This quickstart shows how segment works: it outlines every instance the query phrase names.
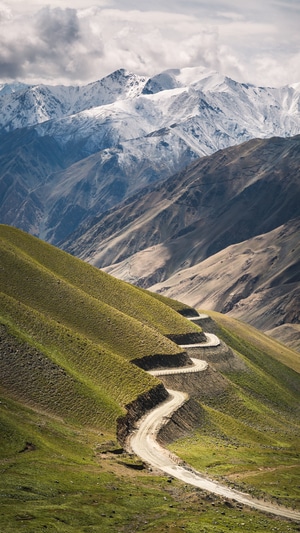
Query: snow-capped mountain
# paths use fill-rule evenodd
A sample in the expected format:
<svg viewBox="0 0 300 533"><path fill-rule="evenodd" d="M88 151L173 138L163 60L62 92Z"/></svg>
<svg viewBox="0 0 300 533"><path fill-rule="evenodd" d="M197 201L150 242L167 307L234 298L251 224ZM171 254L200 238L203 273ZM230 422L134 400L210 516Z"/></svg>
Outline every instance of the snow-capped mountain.
<svg viewBox="0 0 300 533"><path fill-rule="evenodd" d="M0 127L5 131L40 124L39 135L49 134L67 143L69 138L82 139L89 135L99 138L99 142L94 142L91 151L102 146L102 136L99 129L118 130L121 141L151 134L167 135L171 132L183 137L202 155L226 146L240 140L247 140L256 136L267 137L271 135L290 136L299 133L300 91L299 84L278 89L258 87L238 83L215 72L200 67L166 71L150 79L130 73L121 69L98 81L82 87L46 86L27 86L16 84L2 86L0 93Z"/></svg>
<svg viewBox="0 0 300 533"><path fill-rule="evenodd" d="M150 79L121 70L85 87L7 85L0 87L0 122L1 134L0 159L2 196L0 221L15 225L55 243L63 240L85 220L109 209L139 189L158 180L162 181L198 158L257 137L290 136L300 133L300 95L299 84L278 89L258 87L238 83L215 72L200 67L166 71Z"/></svg>
<svg viewBox="0 0 300 533"><path fill-rule="evenodd" d="M41 85L29 86L21 83L7 84L0 86L0 129L7 131L34 125L50 120L56 120L66 116L74 115L88 109L113 103L118 100L135 97L141 93L148 78L129 73L122 68L99 81L91 83L86 86L49 86Z"/></svg>

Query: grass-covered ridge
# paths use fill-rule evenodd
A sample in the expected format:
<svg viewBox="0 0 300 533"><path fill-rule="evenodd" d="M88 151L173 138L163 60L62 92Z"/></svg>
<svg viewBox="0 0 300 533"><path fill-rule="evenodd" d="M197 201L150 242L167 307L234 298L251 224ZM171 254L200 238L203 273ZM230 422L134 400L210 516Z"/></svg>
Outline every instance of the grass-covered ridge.
<svg viewBox="0 0 300 533"><path fill-rule="evenodd" d="M265 497L288 507L299 507L300 503L299 477L300 471L299 455L300 451L300 375L292 367L297 367L297 353L274 341L269 344L269 338L252 328L229 317L213 312L209 312L218 325L217 333L234 351L243 361L245 366L244 370L237 371L230 369L222 372L228 380L228 388L219 397L202 399L203 417L201 426L190 437L179 440L171 446L172 450L198 469L216 477L256 496Z"/></svg>
<svg viewBox="0 0 300 533"><path fill-rule="evenodd" d="M116 422L125 412L125 406L157 386L158 380L132 364L131 360L160 353L171 358L180 350L162 334L192 333L196 329L191 323L176 314L172 309L182 310L181 305L155 297L116 280L46 244L15 229L0 226L0 498L0 531L4 533L48 531L52 533L114 532L131 533L143 531L152 532L223 533L227 531L266 531L297 532L297 524L263 515L247 508L243 509L178 482L142 469L141 462L125 452L119 453L120 446L116 438ZM230 415L225 410L215 418L216 405L207 405L207 428L212 429L210 418L224 428ZM286 474L292 472L287 463ZM264 442L269 445L267 435Z"/></svg>
<svg viewBox="0 0 300 533"><path fill-rule="evenodd" d="M54 247L13 227L0 225L0 238L3 243L9 244L12 254L17 249L17 254L22 257L22 261L29 260L38 269L43 270L43 276L48 271L56 283L65 283L97 300L108 305L145 324L155 328L164 335L181 334L198 332L199 328L183 319L179 314L173 312L172 307L178 311L178 307L188 307L174 301L174 306L170 305L172 301L139 289L113 277ZM31 290L36 286L32 280L29 290L33 296ZM168 302L169 310L165 309Z"/></svg>
<svg viewBox="0 0 300 533"><path fill-rule="evenodd" d="M219 324L221 334L226 342L226 334L230 332L231 343L236 343L241 342L245 345L247 342L253 351L251 356L254 356L255 350L258 350L258 354L264 353L265 355L277 360L299 373L300 373L300 353L280 343L276 340L253 327L241 321L233 319L230 316L215 312L209 310L208 314ZM268 359L259 357L262 363Z"/></svg>
<svg viewBox="0 0 300 533"><path fill-rule="evenodd" d="M114 431L119 417L125 413L125 406L157 386L159 382L130 362L153 356L175 357L183 351L166 337L179 332L183 334L197 331L197 327L191 324L172 309L148 295L49 245L15 228L0 225L0 320L3 341L0 363L3 385L8 394L34 407L68 419L73 423L85 424Z"/></svg>

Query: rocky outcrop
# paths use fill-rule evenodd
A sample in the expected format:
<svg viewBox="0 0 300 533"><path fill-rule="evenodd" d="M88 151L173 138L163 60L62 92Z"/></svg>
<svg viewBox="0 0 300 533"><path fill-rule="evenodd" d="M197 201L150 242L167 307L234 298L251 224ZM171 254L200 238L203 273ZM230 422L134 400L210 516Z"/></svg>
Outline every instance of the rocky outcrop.
<svg viewBox="0 0 300 533"><path fill-rule="evenodd" d="M193 399L189 399L185 404L176 411L165 425L161 429L158 435L158 442L163 445L170 443L192 432L197 427L204 423L205 411L197 401Z"/></svg>
<svg viewBox="0 0 300 533"><path fill-rule="evenodd" d="M196 317L200 316L199 315L197 311L193 308L191 307L186 307L181 309L177 312L183 316L187 318Z"/></svg>
<svg viewBox="0 0 300 533"><path fill-rule="evenodd" d="M239 356L235 354L233 350L226 345L223 341L220 341L220 345L216 347L195 347L191 346L186 349L189 356L198 359L205 360L215 369L219 371L247 371L247 367L243 360Z"/></svg>
<svg viewBox="0 0 300 533"><path fill-rule="evenodd" d="M206 338L204 333L201 331L193 333L181 334L175 335L177 334L166 335L167 339L168 338L175 343L179 345L194 344L206 342Z"/></svg>
<svg viewBox="0 0 300 533"><path fill-rule="evenodd" d="M155 354L150 356L146 356L142 358L132 360L131 362L137 366L147 371L152 370L158 368L164 368L181 367L191 365L192 363L186 351L176 354L169 355L167 354Z"/></svg>
<svg viewBox="0 0 300 533"><path fill-rule="evenodd" d="M208 315L204 314L200 314L200 316L197 312L197 315L193 315L192 317L193 319L193 323L200 326L207 333L219 334L218 333L219 329L218 326L214 320Z"/></svg>
<svg viewBox="0 0 300 533"><path fill-rule="evenodd" d="M127 413L123 416L118 418L117 423L117 437L120 444L124 445L127 437L134 428L136 422L148 411L163 401L168 397L168 393L163 384L159 383L158 385L138 397L132 402L125 406Z"/></svg>

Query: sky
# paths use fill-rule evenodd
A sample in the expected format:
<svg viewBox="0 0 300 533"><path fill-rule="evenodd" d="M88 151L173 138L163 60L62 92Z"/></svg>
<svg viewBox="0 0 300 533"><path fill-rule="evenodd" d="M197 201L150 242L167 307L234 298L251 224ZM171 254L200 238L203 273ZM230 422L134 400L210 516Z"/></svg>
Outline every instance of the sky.
<svg viewBox="0 0 300 533"><path fill-rule="evenodd" d="M167 69L203 66L222 73L238 81L264 86L276 87L300 82L300 0L98 0L25 0L0 0L0 83L19 81L32 84L42 83L49 84L82 85L99 79L120 68L139 74L152 76Z"/></svg>

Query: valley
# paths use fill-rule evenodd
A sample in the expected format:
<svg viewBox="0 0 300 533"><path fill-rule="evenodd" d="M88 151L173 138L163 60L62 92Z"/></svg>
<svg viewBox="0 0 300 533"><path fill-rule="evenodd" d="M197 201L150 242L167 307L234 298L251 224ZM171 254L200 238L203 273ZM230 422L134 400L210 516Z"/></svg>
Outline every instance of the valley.
<svg viewBox="0 0 300 533"><path fill-rule="evenodd" d="M56 245L123 280L183 301L190 305L218 311L246 321L299 350L299 202L299 84L280 88L260 87L235 81L214 71L200 67L167 70L149 78L120 69L100 80L81 87L6 84L0 87L0 139L0 222L17 227Z"/></svg>
<svg viewBox="0 0 300 533"><path fill-rule="evenodd" d="M275 330L283 324L289 324L290 337L285 340L299 347L299 334L297 328L299 321L299 207L300 203L299 174L300 142L297 136L289 139L254 140L200 159L185 170L163 182L137 194L114 209L94 219L89 227L80 227L69 242L64 245L67 250L119 278L197 307L219 311L243 320L264 331Z"/></svg>
<svg viewBox="0 0 300 533"><path fill-rule="evenodd" d="M199 158L255 138L269 138L273 136L289 137L299 134L300 122L298 109L300 95L298 85L279 88L258 87L240 83L203 67L164 71L149 79L121 69L100 80L82 87L74 87L13 84L0 87L0 145L1 223L13 225L55 244L62 246L77 228L113 208L139 190L169 178Z"/></svg>

